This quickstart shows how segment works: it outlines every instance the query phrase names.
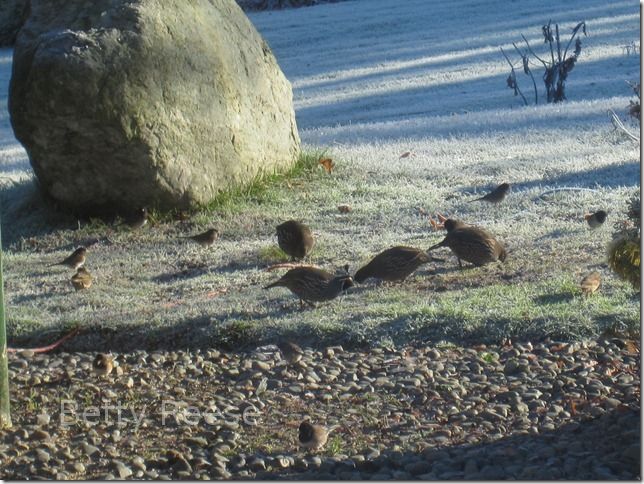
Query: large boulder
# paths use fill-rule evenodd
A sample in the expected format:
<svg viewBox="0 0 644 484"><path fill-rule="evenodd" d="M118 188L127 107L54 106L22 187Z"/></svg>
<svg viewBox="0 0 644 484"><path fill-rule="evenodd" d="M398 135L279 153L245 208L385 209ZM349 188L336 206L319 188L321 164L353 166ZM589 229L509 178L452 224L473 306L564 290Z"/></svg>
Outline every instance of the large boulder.
<svg viewBox="0 0 644 484"><path fill-rule="evenodd" d="M298 158L299 142L292 101L292 92L270 49L234 0L31 0L31 12L16 41L9 97L9 111L16 138L25 146L41 188L63 206L85 214L123 211L133 207L184 208L207 203L221 190L249 181L260 174L287 168Z"/></svg>
<svg viewBox="0 0 644 484"><path fill-rule="evenodd" d="M27 16L29 11L29 0L0 0L0 47L13 46L16 36Z"/></svg>

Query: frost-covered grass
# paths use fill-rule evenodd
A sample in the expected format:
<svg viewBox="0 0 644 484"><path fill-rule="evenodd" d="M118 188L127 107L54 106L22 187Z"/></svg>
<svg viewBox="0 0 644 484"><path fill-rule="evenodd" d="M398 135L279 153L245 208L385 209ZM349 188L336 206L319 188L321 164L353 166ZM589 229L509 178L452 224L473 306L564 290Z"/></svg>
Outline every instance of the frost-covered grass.
<svg viewBox="0 0 644 484"><path fill-rule="evenodd" d="M559 2L458 2L458 7L440 2L367 0L250 15L271 46L294 89L297 118L308 159L289 177L272 177L235 193L226 194L186 222L158 215L139 233L96 222L82 223L56 212L35 192L25 153L11 135L5 97L0 97L0 151L2 223L9 337L12 345L51 341L65 328L78 324L87 330L70 343L80 349L227 345L233 347L262 344L287 335L313 345L328 342L350 344L428 340L496 342L503 339L591 337L609 330L638 330L640 302L630 287L608 272L605 253L613 222L625 216L626 200L640 185L639 146L613 132L606 110L624 111L631 93L623 80L639 79L639 57L625 54L621 46L639 38L639 10L630 2L578 2L564 6ZM267 265L285 260L275 243L274 227L287 218L297 218L311 225L317 241L310 261L333 271L349 262L352 272L381 250L396 244L429 247L444 235L432 230L427 217L439 211L486 227L509 248L506 264L460 270L447 249L435 253L445 261L427 265L401 285L362 285L337 300L303 312L287 289L261 289L282 272L265 272ZM497 47L507 47L523 33L539 47L539 28L550 19L567 28L585 19L589 30L580 59L569 77L566 104L523 107L505 86L508 68ZM75 245L91 242L87 267L96 277L90 291L74 293L69 280L72 274L61 267L44 267L68 254ZM505 180L514 186L506 201L497 207L467 201ZM207 250L178 237L211 228L219 229L222 238ZM598 294L582 298L578 285L584 273L598 269L604 278ZM601 208L610 211L606 225L592 232L583 221L584 212ZM5 93L10 71L10 50L0 50L0 92ZM331 176L312 163L324 150L337 164ZM353 211L341 215L338 204L349 204Z"/></svg>

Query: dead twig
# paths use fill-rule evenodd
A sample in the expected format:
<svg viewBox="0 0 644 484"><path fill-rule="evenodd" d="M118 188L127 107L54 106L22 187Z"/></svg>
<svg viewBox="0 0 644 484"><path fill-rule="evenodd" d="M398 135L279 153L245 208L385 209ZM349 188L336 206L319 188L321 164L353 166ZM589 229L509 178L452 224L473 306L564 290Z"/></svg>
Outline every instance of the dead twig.
<svg viewBox="0 0 644 484"><path fill-rule="evenodd" d="M286 269L286 268L290 269L294 268L301 267L320 268L317 266L308 264L296 263L292 262L288 262L286 263L281 263L275 264L266 268L265 271L270 272L279 269Z"/></svg>
<svg viewBox="0 0 644 484"><path fill-rule="evenodd" d="M622 131L625 134L632 140L638 143L640 142L640 138L634 134L629 131L624 125L615 112L609 108L608 113L611 117L611 121L616 130Z"/></svg>
<svg viewBox="0 0 644 484"><path fill-rule="evenodd" d="M34 353L45 353L53 350L60 346L64 342L69 339L77 335L80 331L80 327L76 327L76 328L58 340L51 344L46 346L35 348L7 348L7 352L12 353L26 351L30 351Z"/></svg>

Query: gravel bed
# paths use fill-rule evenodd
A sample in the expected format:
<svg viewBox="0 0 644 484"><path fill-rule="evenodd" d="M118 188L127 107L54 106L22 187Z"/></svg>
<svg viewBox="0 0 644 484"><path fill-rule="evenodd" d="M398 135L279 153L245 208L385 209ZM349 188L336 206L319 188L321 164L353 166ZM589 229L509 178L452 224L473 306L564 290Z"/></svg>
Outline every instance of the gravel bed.
<svg viewBox="0 0 644 484"><path fill-rule="evenodd" d="M640 342L615 338L575 343L547 342L467 347L445 345L346 351L339 347L306 350L301 361L289 365L272 345L243 354L208 351L137 352L114 355L117 365L109 377L92 374L93 353L10 354L14 428L0 433L0 479L165 479L278 478L301 479L640 479ZM321 453L305 453L297 447L297 427L304 417L329 426L338 425Z"/></svg>

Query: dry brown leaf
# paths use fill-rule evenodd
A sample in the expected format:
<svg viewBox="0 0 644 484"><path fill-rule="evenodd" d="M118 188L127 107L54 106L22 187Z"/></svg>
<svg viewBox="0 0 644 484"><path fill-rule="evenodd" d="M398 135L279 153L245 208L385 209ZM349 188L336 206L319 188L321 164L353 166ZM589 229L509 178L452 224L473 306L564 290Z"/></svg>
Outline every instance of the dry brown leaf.
<svg viewBox="0 0 644 484"><path fill-rule="evenodd" d="M335 165L331 158L324 158L319 160L319 164L323 166L327 172L327 173L331 174L332 170L334 169Z"/></svg>
<svg viewBox="0 0 644 484"><path fill-rule="evenodd" d="M342 204L337 207L340 213L347 213L351 212L352 209L351 206L344 204Z"/></svg>
<svg viewBox="0 0 644 484"><path fill-rule="evenodd" d="M625 343L625 348L627 352L632 353L639 353L639 348L635 341L631 340L626 340Z"/></svg>

